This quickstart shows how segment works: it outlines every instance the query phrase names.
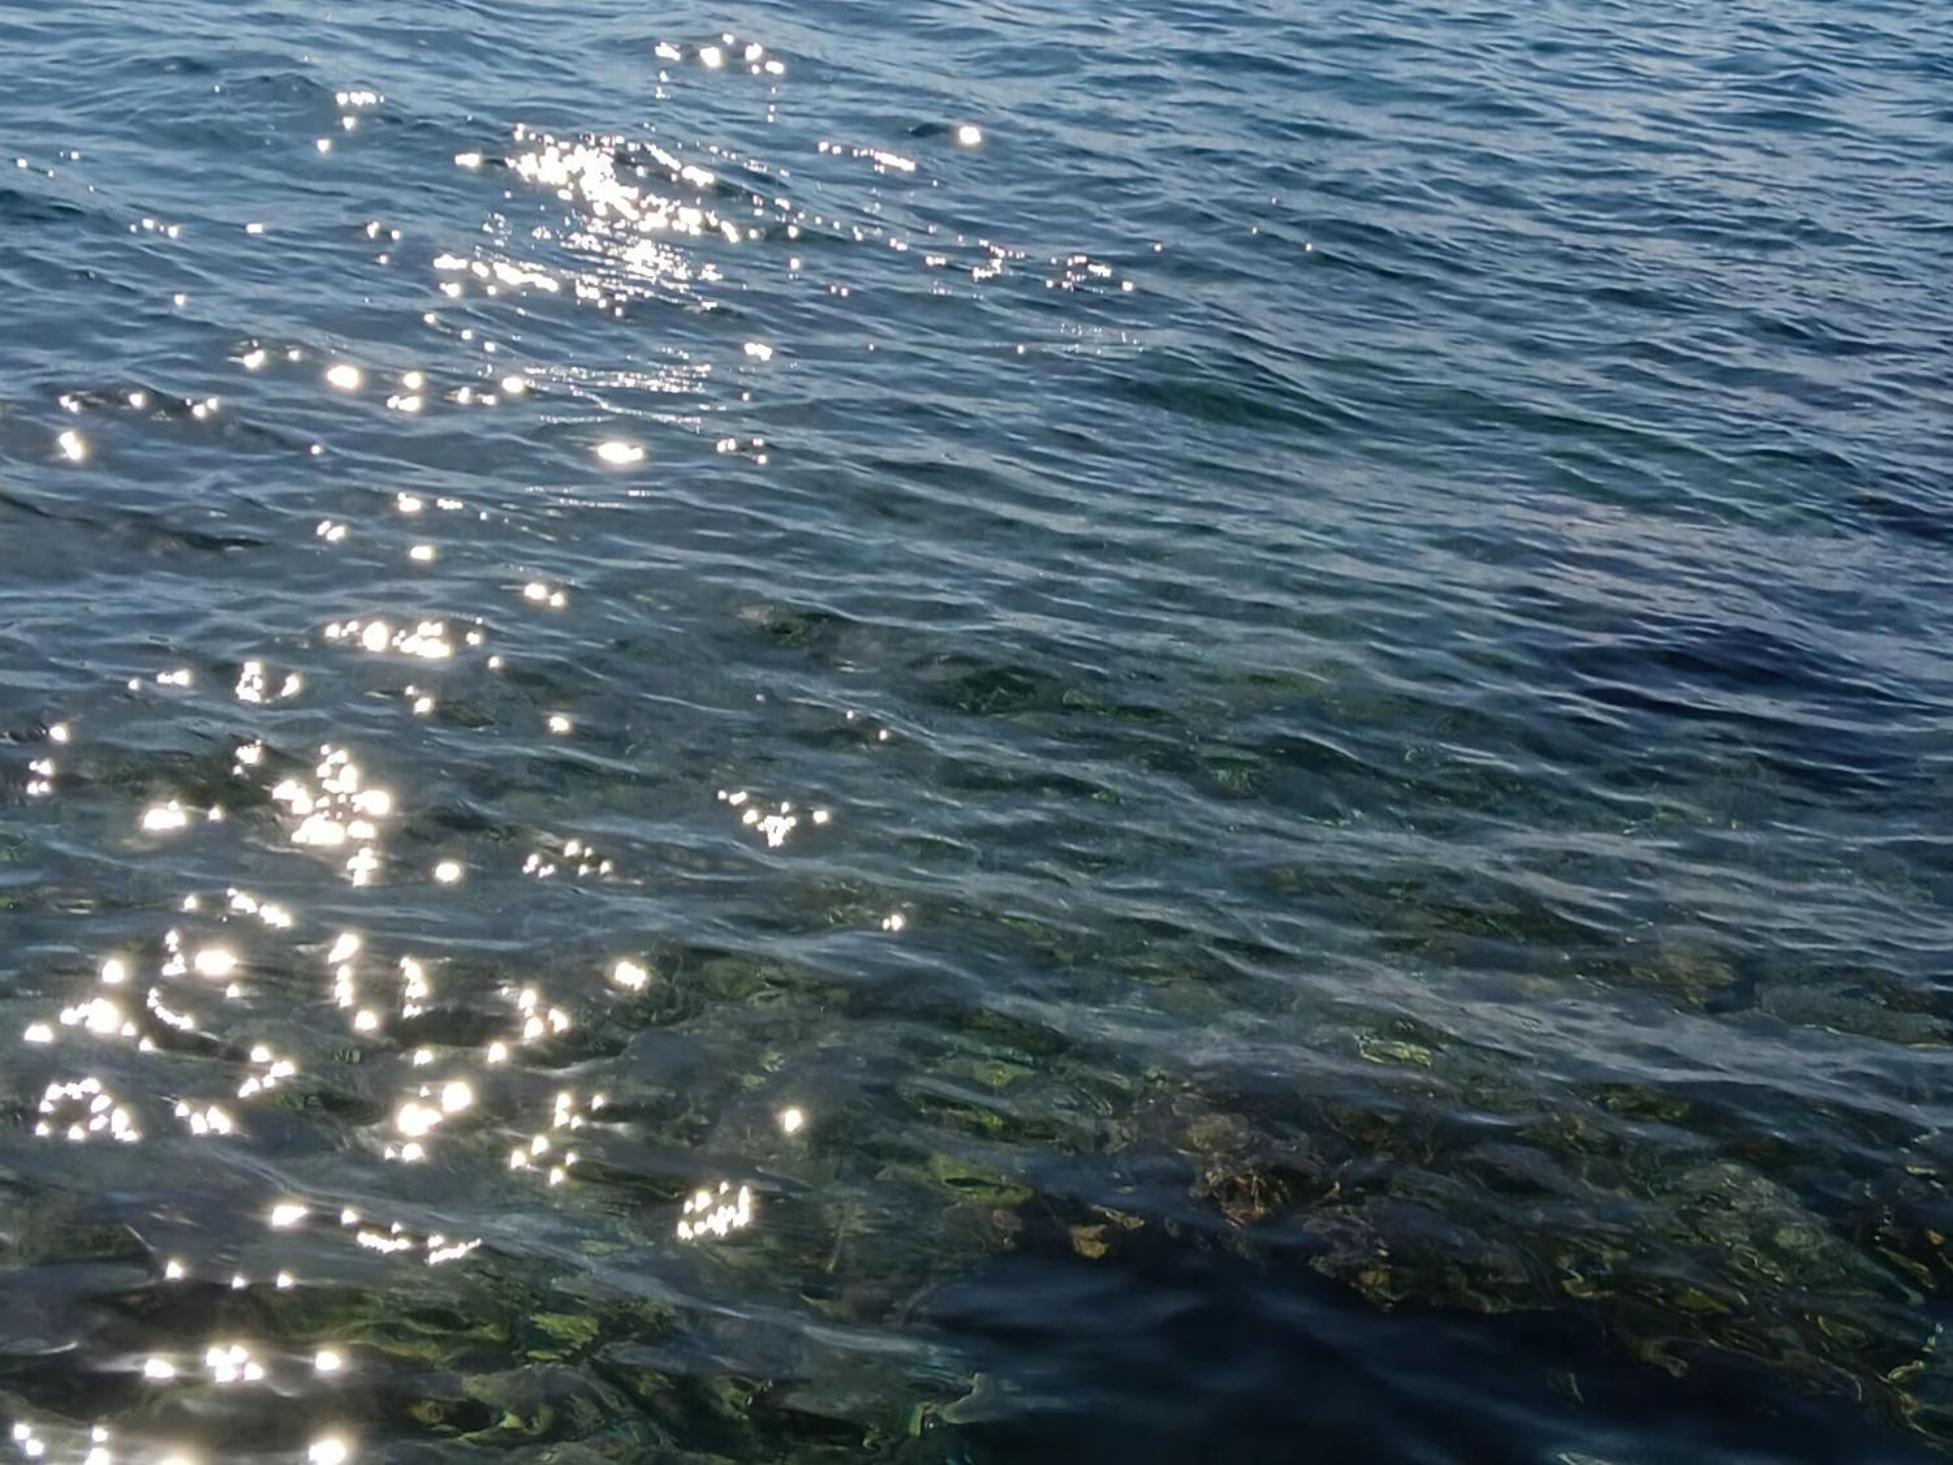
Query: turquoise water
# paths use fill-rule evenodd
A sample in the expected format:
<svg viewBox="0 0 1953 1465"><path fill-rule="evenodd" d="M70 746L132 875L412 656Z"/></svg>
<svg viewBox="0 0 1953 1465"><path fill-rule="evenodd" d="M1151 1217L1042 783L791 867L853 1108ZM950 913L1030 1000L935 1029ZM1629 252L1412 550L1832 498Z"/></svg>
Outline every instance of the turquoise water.
<svg viewBox="0 0 1953 1465"><path fill-rule="evenodd" d="M1123 6L284 5L0 5L0 1274L0 1402L19 1457L64 1462L1309 1460L1589 1462L1933 1459L1953 1445L1946 1175L1953 1110L1953 357L1953 33L1935 5Z"/></svg>

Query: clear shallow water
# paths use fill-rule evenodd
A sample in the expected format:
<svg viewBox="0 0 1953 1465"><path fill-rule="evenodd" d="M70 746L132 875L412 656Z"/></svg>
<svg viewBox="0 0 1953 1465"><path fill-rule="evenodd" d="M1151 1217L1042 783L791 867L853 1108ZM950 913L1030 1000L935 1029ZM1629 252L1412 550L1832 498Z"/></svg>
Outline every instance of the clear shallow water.
<svg viewBox="0 0 1953 1465"><path fill-rule="evenodd" d="M1930 1458L1953 1440L1953 1374L1943 1353L1953 817L1953 450L1944 327L1953 303L1953 50L1932 6L1391 8L1145 7L1078 17L974 7L750 6L652 16L624 6L300 6L0 7L0 982L9 1123L0 1132L0 1389L22 1453L129 1460L361 1460L1347 1458L1607 1461Z"/></svg>

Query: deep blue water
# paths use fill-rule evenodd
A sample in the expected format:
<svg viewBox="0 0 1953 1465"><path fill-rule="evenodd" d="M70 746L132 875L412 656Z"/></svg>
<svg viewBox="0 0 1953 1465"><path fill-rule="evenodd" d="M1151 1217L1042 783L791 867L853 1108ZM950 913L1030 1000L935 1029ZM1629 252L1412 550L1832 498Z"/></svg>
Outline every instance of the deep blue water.
<svg viewBox="0 0 1953 1465"><path fill-rule="evenodd" d="M0 1402L19 1457L68 1462L601 1461L1912 1461L1953 1450L1953 1201L1953 18L1942 4L1010 4L119 4L0 3Z"/></svg>

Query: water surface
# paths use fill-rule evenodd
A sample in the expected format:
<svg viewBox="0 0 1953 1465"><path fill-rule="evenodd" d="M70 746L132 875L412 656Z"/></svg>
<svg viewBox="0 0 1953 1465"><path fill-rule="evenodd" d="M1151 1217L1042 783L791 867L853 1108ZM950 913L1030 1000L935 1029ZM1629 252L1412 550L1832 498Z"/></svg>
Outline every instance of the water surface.
<svg viewBox="0 0 1953 1465"><path fill-rule="evenodd" d="M0 1401L22 1456L57 1461L1024 1461L1240 1459L1587 1462L1930 1459L1953 1445L1945 1176L1953 1111L1953 477L1953 37L1933 4L1120 6L265 3L0 5L0 1250Z"/></svg>

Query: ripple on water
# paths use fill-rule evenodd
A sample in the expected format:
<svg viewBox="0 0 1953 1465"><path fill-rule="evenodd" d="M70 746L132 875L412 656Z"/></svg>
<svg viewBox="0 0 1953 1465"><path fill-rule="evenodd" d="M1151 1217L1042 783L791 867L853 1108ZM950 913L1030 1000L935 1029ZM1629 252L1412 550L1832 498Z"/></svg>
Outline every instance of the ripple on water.
<svg viewBox="0 0 1953 1465"><path fill-rule="evenodd" d="M439 29L357 13L279 23L194 3L162 14L0 17L0 286L0 916L0 1013L16 1033L0 1147L0 1233L19 1284L0 1338L14 1446L35 1460L459 1459L483 1452L1004 1460L1321 1452L1367 1458L1899 1458L1953 1439L1935 1317L1945 1291L1949 665L1938 201L1949 192L1929 98L1947 48L1916 11L1491 16L1428 7L1282 16L1248 6L998 19L969 9L633 28L589 5L506 8Z"/></svg>

